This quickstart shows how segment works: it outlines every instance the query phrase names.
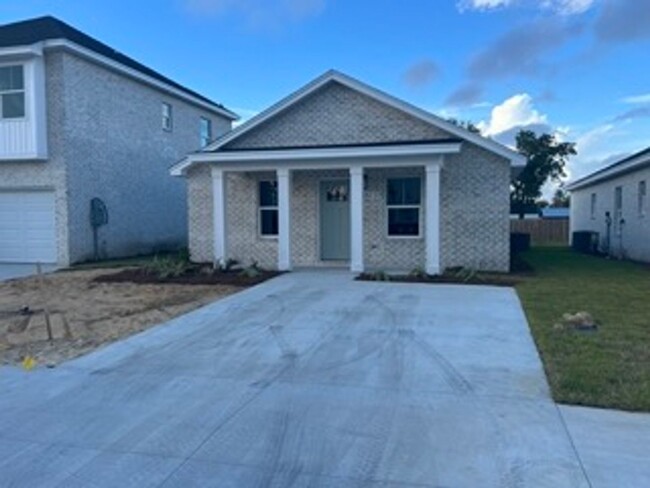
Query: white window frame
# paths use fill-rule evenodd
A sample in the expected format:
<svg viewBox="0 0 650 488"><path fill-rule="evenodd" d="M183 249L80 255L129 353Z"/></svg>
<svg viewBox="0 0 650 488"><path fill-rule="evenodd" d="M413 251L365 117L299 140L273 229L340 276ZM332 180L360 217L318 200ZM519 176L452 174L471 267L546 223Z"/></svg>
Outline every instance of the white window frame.
<svg viewBox="0 0 650 488"><path fill-rule="evenodd" d="M647 200L647 185L646 180L641 180L638 184L638 214L640 218L644 218L646 214Z"/></svg>
<svg viewBox="0 0 650 488"><path fill-rule="evenodd" d="M591 220L595 220L596 219L597 207L597 193L594 192L590 194L590 216Z"/></svg>
<svg viewBox="0 0 650 488"><path fill-rule="evenodd" d="M257 181L258 215L258 236L262 239L266 239L277 240L278 238L279 232L275 234L264 234L262 231L262 211L267 211L271 210L277 212L279 217L279 205L262 205L261 198L261 187L262 183L271 183L277 185L277 180L273 179L261 179Z"/></svg>
<svg viewBox="0 0 650 488"><path fill-rule="evenodd" d="M623 186L616 186L614 189L614 210L613 215L616 234L620 236L622 232L621 220L623 219Z"/></svg>
<svg viewBox="0 0 650 488"><path fill-rule="evenodd" d="M173 128L173 108L171 104L167 102L162 102L161 109L162 123L161 121L162 126L162 130L168 132L172 132Z"/></svg>
<svg viewBox="0 0 650 488"><path fill-rule="evenodd" d="M424 193L423 182L423 178L418 175L396 175L394 176L386 177L384 182L385 184L384 188L386 192L385 199L385 203L386 209L385 214L386 218L385 225L385 237L388 239L395 239L399 240L404 239L422 239L423 235L422 222L422 201ZM388 184L390 180L402 180L404 179L418 179L420 186L420 201L418 205L412 204L388 204ZM418 209L418 235L390 235L390 209Z"/></svg>
<svg viewBox="0 0 650 488"><path fill-rule="evenodd" d="M201 116L199 124L200 124L199 130L200 136L200 146L201 148L205 147L213 141L212 132L212 121L210 118ZM207 134L203 134L204 125L207 129Z"/></svg>
<svg viewBox="0 0 650 488"><path fill-rule="evenodd" d="M18 89L0 90L0 121L19 121L27 119L27 109L28 105L26 83L26 77L27 75L25 65L21 63L4 63L0 64L0 68L6 68L21 67L23 83L22 89ZM19 94L23 93L23 115L20 117L4 117L3 113L4 109L2 103L3 95Z"/></svg>

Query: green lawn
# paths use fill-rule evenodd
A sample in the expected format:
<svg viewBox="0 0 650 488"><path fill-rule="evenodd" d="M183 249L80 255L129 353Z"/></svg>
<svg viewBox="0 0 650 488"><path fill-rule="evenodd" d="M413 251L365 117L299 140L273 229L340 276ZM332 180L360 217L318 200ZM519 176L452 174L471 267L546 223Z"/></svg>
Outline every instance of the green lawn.
<svg viewBox="0 0 650 488"><path fill-rule="evenodd" d="M650 411L650 266L582 255L565 248L536 248L521 255L535 268L535 274L523 280L516 288L525 309L534 337L543 360L554 398L557 402L640 411ZM584 310L592 314L599 327L597 332L580 332L570 328L555 328L564 313L573 313Z"/></svg>

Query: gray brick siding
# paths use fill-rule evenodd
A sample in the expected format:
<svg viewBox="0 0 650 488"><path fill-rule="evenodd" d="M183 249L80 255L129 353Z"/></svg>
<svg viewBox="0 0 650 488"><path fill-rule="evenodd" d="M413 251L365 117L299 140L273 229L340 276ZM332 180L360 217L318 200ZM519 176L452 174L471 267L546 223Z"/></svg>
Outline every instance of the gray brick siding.
<svg viewBox="0 0 650 488"><path fill-rule="evenodd" d="M460 154L445 157L445 164L441 174L441 190L442 194L441 213L442 264L444 268L460 266L483 270L508 271L509 267L509 197L510 167L507 160L481 148L465 142Z"/></svg>
<svg viewBox="0 0 650 488"><path fill-rule="evenodd" d="M64 54L64 82L65 126L58 128L65 142L64 154L67 162L69 231L71 238L69 244L71 261L87 260L93 254L92 228L89 224L89 202L94 197L100 197L108 206L109 224L99 230L100 248L104 256L112 257L150 252L155 249L179 247L187 245L187 193L185 181L169 176L169 167L200 146L199 123L201 116L212 119L214 135L225 133L230 127L229 121L153 88L70 54ZM162 101L171 104L173 113L173 128L171 132L162 130L161 115Z"/></svg>
<svg viewBox="0 0 650 488"><path fill-rule="evenodd" d="M461 266L484 270L507 271L509 264L509 200L508 196L509 166L505 161L481 149L467 145L467 150L458 156L448 158L441 174L441 261L443 267ZM406 270L425 266L425 211L424 172L422 168L366 169L364 197L364 263L367 269ZM257 183L263 179L274 179L273 173L229 173L227 179L227 245L229 256L245 263L255 260L265 267L273 268L277 267L277 240L259 237L259 225ZM293 172L291 211L292 264L297 267L332 265L320 260L319 195L319 182L326 179L348 178L348 171L302 170ZM386 182L388 177L419 176L423 182L422 203L420 212L421 236L416 238L388 238L387 233ZM208 165L191 170L188 175L190 216L190 247L193 261L210 262L212 258L212 200L211 177Z"/></svg>
<svg viewBox="0 0 650 488"><path fill-rule="evenodd" d="M198 165L191 168L186 176L188 188L188 224L189 229L188 236L190 255L191 261L204 263L213 261L213 233L214 229L213 208L213 196L211 172L209 165Z"/></svg>
<svg viewBox="0 0 650 488"><path fill-rule="evenodd" d="M332 82L260 125L227 144L225 148L252 148L302 146L313 146L335 144L352 144L445 139L452 137L444 131L410 115L381 103L376 100L359 93L336 82Z"/></svg>

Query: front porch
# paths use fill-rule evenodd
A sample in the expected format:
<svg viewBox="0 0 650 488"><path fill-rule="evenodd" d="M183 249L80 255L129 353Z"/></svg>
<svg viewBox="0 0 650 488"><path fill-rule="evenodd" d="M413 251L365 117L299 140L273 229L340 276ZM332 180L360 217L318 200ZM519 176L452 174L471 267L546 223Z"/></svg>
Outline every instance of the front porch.
<svg viewBox="0 0 650 488"><path fill-rule="evenodd" d="M406 151L368 156L356 154L307 161L289 157L305 151L298 149L280 159L268 159L277 151L268 151L263 158L252 161L245 159L250 151L224 154L230 161L213 161L211 167L213 203L213 258L218 263L232 258L244 263L256 261L261 265L285 271L298 267L346 266L355 273L370 269L402 269L424 268L428 274L439 274L441 270L440 181L444 153L457 151L458 143L452 148L437 144L426 147L416 146L418 154L410 154Z"/></svg>

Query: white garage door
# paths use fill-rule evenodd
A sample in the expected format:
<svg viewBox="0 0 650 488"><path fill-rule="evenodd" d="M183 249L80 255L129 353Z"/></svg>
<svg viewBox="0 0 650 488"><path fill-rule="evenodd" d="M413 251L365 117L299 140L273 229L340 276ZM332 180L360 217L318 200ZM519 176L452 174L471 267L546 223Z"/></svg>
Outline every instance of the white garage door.
<svg viewBox="0 0 650 488"><path fill-rule="evenodd" d="M54 197L54 192L38 191L6 192L0 191L0 262L34 263L32 262L55 263L57 258L56 244Z"/></svg>

